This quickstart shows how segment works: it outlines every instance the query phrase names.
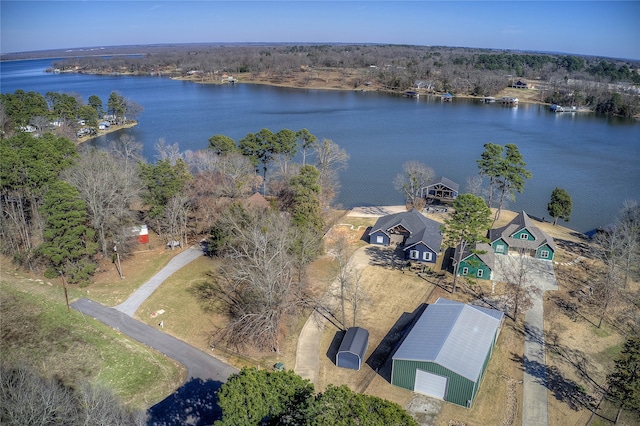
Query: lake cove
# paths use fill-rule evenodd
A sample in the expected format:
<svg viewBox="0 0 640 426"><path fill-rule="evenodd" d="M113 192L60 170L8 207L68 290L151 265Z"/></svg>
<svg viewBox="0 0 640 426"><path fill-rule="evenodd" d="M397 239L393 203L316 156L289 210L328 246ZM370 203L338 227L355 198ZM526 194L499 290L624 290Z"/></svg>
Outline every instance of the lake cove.
<svg viewBox="0 0 640 426"><path fill-rule="evenodd" d="M101 76L82 74L48 74L44 72L53 60L2 62L1 85L3 94L20 89L25 91L79 93L85 101L94 93L106 103L111 91L115 91L145 107L137 126L98 138L93 144L104 146L124 133L132 135L145 145L144 154L149 161L155 160L154 146L159 139L179 144L182 150L197 150L206 148L209 136L223 134L238 140L265 127L275 132L284 128L295 130L306 128L320 139L332 139L350 154L349 166L340 176L342 187L336 202L348 207L367 205L395 205L404 203L402 197L393 187L393 179L407 160L415 160L431 166L438 176L443 175L459 184L464 192L467 178L478 173L476 162L488 142L517 145L533 175L515 201L506 207L512 210L524 210L532 216L549 218L546 208L552 190L557 186L565 189L573 199L573 211L568 226L582 232L612 222L626 199L640 200L640 124L632 120L601 117L589 113L571 114L550 112L547 106L521 103L515 108L483 103L479 100L454 98L452 102L441 102L439 97L410 98L374 92L339 91L296 89L248 84L222 85L205 85L156 77Z"/></svg>

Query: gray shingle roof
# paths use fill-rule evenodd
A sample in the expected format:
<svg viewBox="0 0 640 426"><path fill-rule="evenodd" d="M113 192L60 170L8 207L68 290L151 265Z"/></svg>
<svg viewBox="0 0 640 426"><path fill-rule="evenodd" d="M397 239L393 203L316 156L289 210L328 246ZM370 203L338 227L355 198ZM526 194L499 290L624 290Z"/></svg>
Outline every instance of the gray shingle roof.
<svg viewBox="0 0 640 426"><path fill-rule="evenodd" d="M474 250L483 251L486 253L480 253L476 254L484 264L488 266L492 271L495 269L495 255L493 249L489 244L485 243L477 243ZM464 251L461 259L463 260L472 255L471 249L468 245ZM455 248L454 259L458 259L458 253L460 249L460 244Z"/></svg>
<svg viewBox="0 0 640 426"><path fill-rule="evenodd" d="M443 176L440 176L435 182L431 184L426 186L425 189L431 187L435 185L443 185L447 187L456 192L459 192L459 184L458 184L447 178Z"/></svg>
<svg viewBox="0 0 640 426"><path fill-rule="evenodd" d="M526 213L522 211L508 224L501 228L491 229L489 232L489 238L491 243L501 238L507 243L510 248L520 248L530 250L534 250L547 243L555 252L556 248L554 241L547 233L536 227ZM535 237L535 240L522 240L510 237L514 234L525 229Z"/></svg>
<svg viewBox="0 0 640 426"><path fill-rule="evenodd" d="M442 241L442 234L440 230L440 223L426 217L415 209L407 212L402 212L380 217L371 229L369 236L376 232L381 231L388 235L390 229L400 225L406 229L410 234L404 244L405 249L420 242L424 244L436 253L440 252L440 248Z"/></svg>
<svg viewBox="0 0 640 426"><path fill-rule="evenodd" d="M493 344L494 337L501 324L503 313L499 311L440 298L435 303L428 306L393 356L393 360L410 360L430 362L436 363L472 381L477 381L482 372L484 361Z"/></svg>

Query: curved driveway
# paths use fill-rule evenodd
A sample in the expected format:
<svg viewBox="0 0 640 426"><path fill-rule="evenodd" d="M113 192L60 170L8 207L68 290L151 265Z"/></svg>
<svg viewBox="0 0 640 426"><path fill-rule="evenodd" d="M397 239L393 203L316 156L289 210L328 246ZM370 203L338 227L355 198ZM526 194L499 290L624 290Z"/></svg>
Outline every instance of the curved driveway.
<svg viewBox="0 0 640 426"><path fill-rule="evenodd" d="M148 297L170 276L181 268L200 257L204 253L198 247L191 247L176 256L159 272L139 288L123 303L113 308L108 307L86 298L76 301L71 304L73 308L102 322L128 336L159 351L169 357L184 365L187 370L187 379L213 380L222 383L226 381L230 375L239 371L206 353L176 338L133 318L134 313L144 301Z"/></svg>
<svg viewBox="0 0 640 426"><path fill-rule="evenodd" d="M170 276L177 271L191 262L203 255L202 250L196 247L190 247L181 253L173 257L164 268L163 268L144 284L140 287L126 300L121 304L114 307L116 309L130 316L133 316L142 303Z"/></svg>

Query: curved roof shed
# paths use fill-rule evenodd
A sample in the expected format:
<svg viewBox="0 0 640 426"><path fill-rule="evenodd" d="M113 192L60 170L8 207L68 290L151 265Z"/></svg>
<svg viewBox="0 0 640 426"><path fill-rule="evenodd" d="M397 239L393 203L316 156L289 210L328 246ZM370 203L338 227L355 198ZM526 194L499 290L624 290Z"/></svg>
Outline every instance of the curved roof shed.
<svg viewBox="0 0 640 426"><path fill-rule="evenodd" d="M369 334L367 330L359 327L350 327L347 331L342 341L336 356L336 365L339 367L348 368L356 370L360 370L368 345Z"/></svg>

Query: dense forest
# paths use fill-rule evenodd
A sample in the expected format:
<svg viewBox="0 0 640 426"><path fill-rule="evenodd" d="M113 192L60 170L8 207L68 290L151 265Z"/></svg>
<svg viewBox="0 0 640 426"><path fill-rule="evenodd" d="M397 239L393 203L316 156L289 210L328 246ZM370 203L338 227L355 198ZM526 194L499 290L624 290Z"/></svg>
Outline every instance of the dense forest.
<svg viewBox="0 0 640 426"><path fill-rule="evenodd" d="M139 54L104 57L78 57L54 62L54 68L64 71L98 73L159 74L176 77L187 77L196 74L210 77L224 73L247 75L248 79L277 83L303 73L307 82L313 78L313 72L334 71L344 74L344 89L360 89L370 86L389 91L409 90L418 86L436 92L470 96L493 96L518 80L534 82L539 91L538 102L590 107L598 113L634 117L640 112L640 77L638 61L560 54L461 48L397 45L359 45L343 44L321 45L197 45L144 46L130 47L123 52Z"/></svg>

